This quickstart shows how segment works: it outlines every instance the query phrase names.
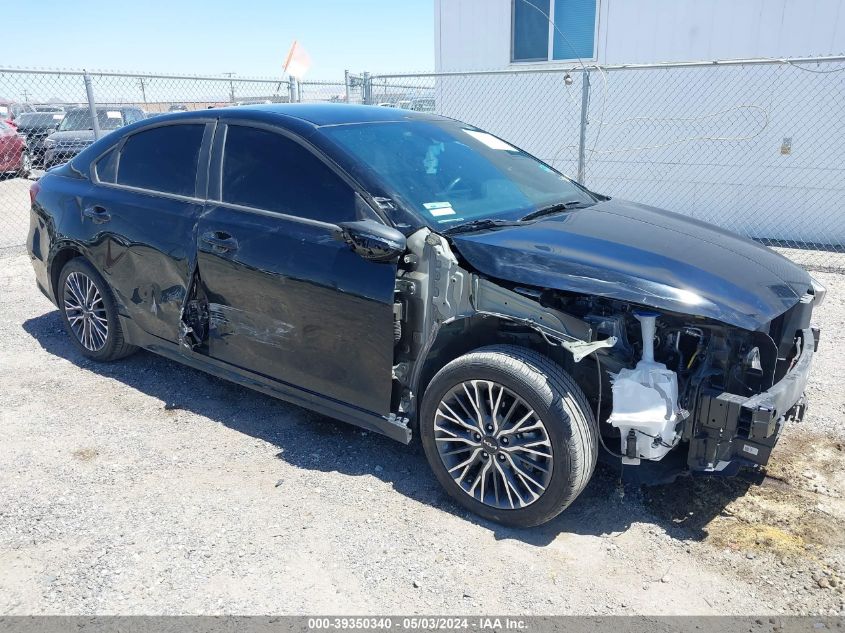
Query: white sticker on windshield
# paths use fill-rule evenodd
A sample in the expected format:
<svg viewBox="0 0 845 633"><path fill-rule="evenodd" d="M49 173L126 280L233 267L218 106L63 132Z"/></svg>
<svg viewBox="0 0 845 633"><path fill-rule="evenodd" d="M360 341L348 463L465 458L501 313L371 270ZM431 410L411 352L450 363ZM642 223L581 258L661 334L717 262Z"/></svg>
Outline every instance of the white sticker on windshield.
<svg viewBox="0 0 845 633"><path fill-rule="evenodd" d="M455 211L450 202L430 202L423 205L433 217L440 217L448 215L454 215Z"/></svg>
<svg viewBox="0 0 845 633"><path fill-rule="evenodd" d="M119 111L107 111L106 114L107 118L112 119L121 119L122 117L121 112Z"/></svg>
<svg viewBox="0 0 845 633"><path fill-rule="evenodd" d="M52 117L55 120L61 120L64 118L64 114L60 114L56 113L58 114L53 114Z"/></svg>
<svg viewBox="0 0 845 633"><path fill-rule="evenodd" d="M465 132L488 147L495 150L516 151L518 150L516 148L502 140L488 133L474 130L464 129Z"/></svg>

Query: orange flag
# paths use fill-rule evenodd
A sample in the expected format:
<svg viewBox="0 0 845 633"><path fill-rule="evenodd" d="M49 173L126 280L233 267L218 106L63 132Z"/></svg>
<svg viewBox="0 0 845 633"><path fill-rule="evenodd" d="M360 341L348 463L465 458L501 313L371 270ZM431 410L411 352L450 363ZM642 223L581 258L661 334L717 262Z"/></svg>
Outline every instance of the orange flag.
<svg viewBox="0 0 845 633"><path fill-rule="evenodd" d="M311 67L311 58L302 46L295 40L291 47L284 64L284 72L298 79L302 79Z"/></svg>

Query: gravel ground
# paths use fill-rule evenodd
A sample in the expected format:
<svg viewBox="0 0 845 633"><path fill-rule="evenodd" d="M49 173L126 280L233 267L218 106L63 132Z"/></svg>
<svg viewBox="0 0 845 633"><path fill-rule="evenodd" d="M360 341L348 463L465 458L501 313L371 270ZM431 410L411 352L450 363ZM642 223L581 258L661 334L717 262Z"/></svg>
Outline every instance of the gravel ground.
<svg viewBox="0 0 845 633"><path fill-rule="evenodd" d="M762 486L743 480L686 479L671 486L641 489L619 485L613 474L601 469L578 501L560 517L542 528L523 531L503 528L464 514L442 494L417 446L406 447L197 372L145 352L111 365L92 364L75 352L64 335L57 311L36 289L26 255L10 253L0 263L0 614L399 613L647 614L845 614L845 392L845 367L838 352L845 347L845 276L817 274L830 290L827 303L817 313L824 334L810 385L811 407L804 423L787 428Z"/></svg>

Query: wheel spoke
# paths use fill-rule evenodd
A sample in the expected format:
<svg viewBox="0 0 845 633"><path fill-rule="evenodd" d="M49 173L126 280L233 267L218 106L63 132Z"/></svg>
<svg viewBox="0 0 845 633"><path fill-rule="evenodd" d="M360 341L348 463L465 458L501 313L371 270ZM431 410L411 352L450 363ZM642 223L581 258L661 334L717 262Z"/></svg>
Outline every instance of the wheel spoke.
<svg viewBox="0 0 845 633"><path fill-rule="evenodd" d="M483 417L477 402L478 396L476 384L476 381L472 381L472 386L475 394L475 398L471 395L467 387L467 383L463 383L463 389L466 394L469 401L474 410L479 429L479 430L483 430Z"/></svg>

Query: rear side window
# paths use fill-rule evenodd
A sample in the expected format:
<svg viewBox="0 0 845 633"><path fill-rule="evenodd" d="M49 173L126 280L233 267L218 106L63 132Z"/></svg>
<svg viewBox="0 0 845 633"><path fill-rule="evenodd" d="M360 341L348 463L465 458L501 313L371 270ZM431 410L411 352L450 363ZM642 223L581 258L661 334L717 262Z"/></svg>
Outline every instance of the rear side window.
<svg viewBox="0 0 845 633"><path fill-rule="evenodd" d="M112 149L98 160L95 165L97 177L101 182L114 183L116 176L117 157L118 153L117 149Z"/></svg>
<svg viewBox="0 0 845 633"><path fill-rule="evenodd" d="M158 127L131 135L124 144L121 151L117 171L116 182L119 184L167 193L189 196L194 196L198 162L205 124L183 124ZM98 177L100 172L100 167L98 163Z"/></svg>
<svg viewBox="0 0 845 633"><path fill-rule="evenodd" d="M231 124L227 130L224 153L222 180L222 201L329 223L336 223L355 220L355 192L311 152L291 139L270 131Z"/></svg>

